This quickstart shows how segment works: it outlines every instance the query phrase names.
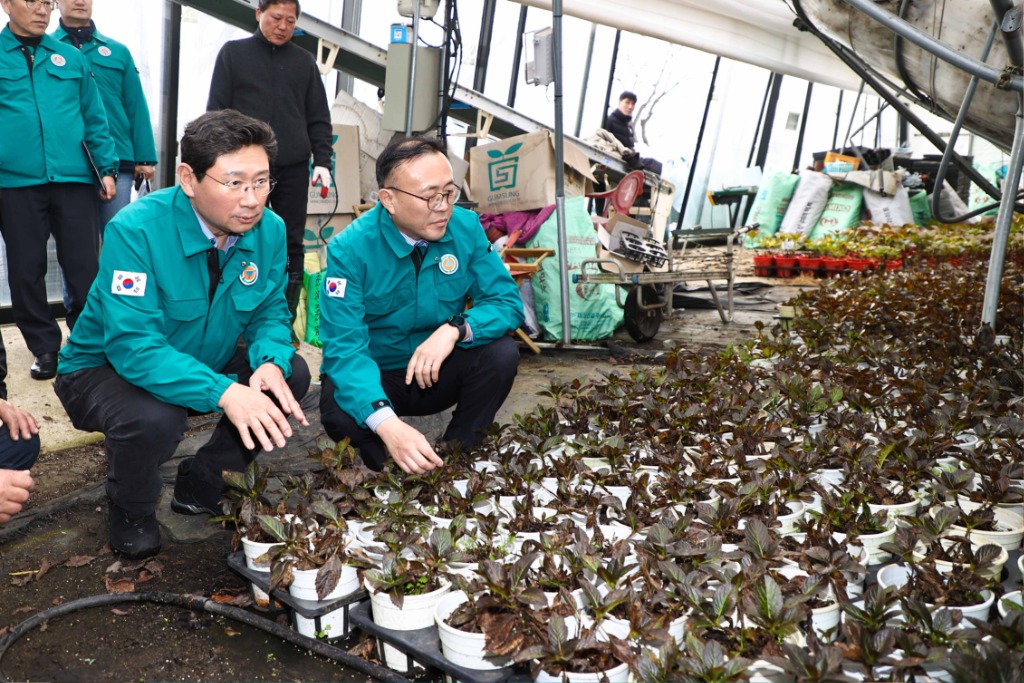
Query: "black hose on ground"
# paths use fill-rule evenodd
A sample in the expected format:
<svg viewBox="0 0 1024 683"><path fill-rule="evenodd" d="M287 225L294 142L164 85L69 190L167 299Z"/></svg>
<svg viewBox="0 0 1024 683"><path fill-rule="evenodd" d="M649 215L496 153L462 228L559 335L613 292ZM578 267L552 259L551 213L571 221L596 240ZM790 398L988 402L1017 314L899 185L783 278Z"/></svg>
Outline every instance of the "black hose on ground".
<svg viewBox="0 0 1024 683"><path fill-rule="evenodd" d="M315 654L340 663L380 681L399 683L408 683L408 679L390 669L363 659L329 643L305 636L289 628L235 606L220 604L206 597L163 592L129 593L96 595L62 604L42 611L21 622L0 639L0 661L11 645L26 633L50 620L83 609L135 602L146 602L175 606L198 612L203 611L235 620L263 631L308 650ZM0 673L0 683L6 683L6 679Z"/></svg>

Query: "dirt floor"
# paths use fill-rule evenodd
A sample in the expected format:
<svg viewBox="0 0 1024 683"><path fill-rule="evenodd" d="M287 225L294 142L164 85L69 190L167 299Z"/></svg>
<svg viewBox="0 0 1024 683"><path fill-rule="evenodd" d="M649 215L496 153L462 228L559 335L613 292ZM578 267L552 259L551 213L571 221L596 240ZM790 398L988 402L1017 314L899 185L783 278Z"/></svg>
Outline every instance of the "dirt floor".
<svg viewBox="0 0 1024 683"><path fill-rule="evenodd" d="M226 565L230 534L206 524L205 517L186 518L167 510L168 487L158 516L163 530L163 550L149 562L120 562L107 548L106 508L103 482L106 465L101 443L44 453L33 472L40 485L27 511L0 530L0 637L39 612L91 596L148 591L209 596L244 607L251 607L247 583ZM37 681L223 681L366 680L367 676L312 655L273 636L223 617L194 613L178 607L133 603L90 607L46 621L0 652L0 680ZM799 289L778 287L739 298L735 321L725 326L712 309L689 308L666 321L656 340L637 345L622 333L601 348L578 351L545 349L540 356L524 355L513 394L497 418L501 421L532 408L541 400L536 394L554 379L588 378L634 363L658 363L665 350L679 344L715 350L753 335L754 321L770 321L776 303L788 299ZM291 454L274 454L284 470L302 469L304 456L322 442L322 431L317 424L297 433ZM163 470L165 482L172 483L177 461L203 443L212 418L195 418L192 432ZM438 430L440 423L422 425L423 431ZM286 624L286 615L264 615ZM357 640L345 646L359 648Z"/></svg>

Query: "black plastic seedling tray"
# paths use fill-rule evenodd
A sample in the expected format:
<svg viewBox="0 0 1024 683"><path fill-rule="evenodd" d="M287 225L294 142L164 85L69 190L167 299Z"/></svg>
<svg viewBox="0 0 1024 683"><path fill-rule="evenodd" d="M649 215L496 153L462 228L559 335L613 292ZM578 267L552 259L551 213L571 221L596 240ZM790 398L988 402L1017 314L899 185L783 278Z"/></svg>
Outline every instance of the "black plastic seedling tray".
<svg viewBox="0 0 1024 683"><path fill-rule="evenodd" d="M343 618L344 626L342 635L328 640L336 640L346 637L350 632L354 624L351 614L353 604L363 600L369 608L368 595L362 587L351 594L330 600L322 601L311 601L294 597L289 592L280 590L268 591L270 574L251 570L245 563L244 553L239 551L228 555L229 567L256 585L278 602L292 609L292 626L295 627L294 618L295 614L314 621L316 632L321 631L320 617L339 609L344 609Z"/></svg>

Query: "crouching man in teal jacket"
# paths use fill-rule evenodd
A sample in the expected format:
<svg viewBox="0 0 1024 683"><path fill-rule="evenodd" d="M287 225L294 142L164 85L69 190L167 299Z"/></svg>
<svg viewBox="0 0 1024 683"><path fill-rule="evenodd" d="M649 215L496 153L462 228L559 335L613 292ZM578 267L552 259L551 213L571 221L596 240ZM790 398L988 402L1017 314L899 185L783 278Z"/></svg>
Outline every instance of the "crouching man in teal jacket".
<svg viewBox="0 0 1024 683"><path fill-rule="evenodd" d="M159 552L160 536L154 513L163 486L158 466L170 458L186 430L188 410L224 412L208 443L179 466L171 509L184 514L217 514L224 487L223 470L243 470L263 448L283 447L292 433L287 416L308 425L298 402L309 388L309 370L290 342L290 316L286 301L286 237L282 219L263 209L273 183L269 170L277 145L269 125L229 109L205 114L188 125L180 144L182 162L177 169L178 186L153 193L121 210L107 227L97 276L78 324L60 355L55 390L76 428L104 433L108 464L107 485L111 548L133 560Z"/></svg>
<svg viewBox="0 0 1024 683"><path fill-rule="evenodd" d="M321 294L321 337L323 344L321 418L327 434L336 441L348 437L368 466L379 471L390 457L406 472L421 473L444 464L423 434L400 418L406 415L430 415L457 406L442 439L470 449L476 446L511 389L518 367L518 347L508 334L524 322L523 306L517 287L473 212L454 205L460 194L444 149L434 140L415 138L392 143L379 156L376 168L380 202L328 244L324 290Z"/></svg>

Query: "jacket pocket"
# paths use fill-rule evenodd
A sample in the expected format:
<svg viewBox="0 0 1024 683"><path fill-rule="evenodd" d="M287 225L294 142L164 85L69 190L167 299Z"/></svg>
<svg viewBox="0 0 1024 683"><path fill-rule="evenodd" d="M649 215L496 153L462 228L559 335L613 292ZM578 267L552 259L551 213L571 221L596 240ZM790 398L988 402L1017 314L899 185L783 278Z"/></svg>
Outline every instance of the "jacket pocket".
<svg viewBox="0 0 1024 683"><path fill-rule="evenodd" d="M178 322L187 322L196 320L203 316L206 312L208 307L206 300L199 298L194 299L180 300L165 299L163 303L163 307L166 317Z"/></svg>
<svg viewBox="0 0 1024 683"><path fill-rule="evenodd" d="M80 70L66 66L60 67L50 64L48 64L45 69L49 75L54 77L63 81L76 81L81 79L84 75Z"/></svg>
<svg viewBox="0 0 1024 683"><path fill-rule="evenodd" d="M266 288L260 290L256 290L248 288L236 290L231 296L234 306L237 311L246 313L250 313L256 309L268 296L268 292Z"/></svg>
<svg viewBox="0 0 1024 683"><path fill-rule="evenodd" d="M454 276L444 275L439 273L436 283L436 291L438 300L446 302L464 302L468 297L470 285L470 280L468 276Z"/></svg>

